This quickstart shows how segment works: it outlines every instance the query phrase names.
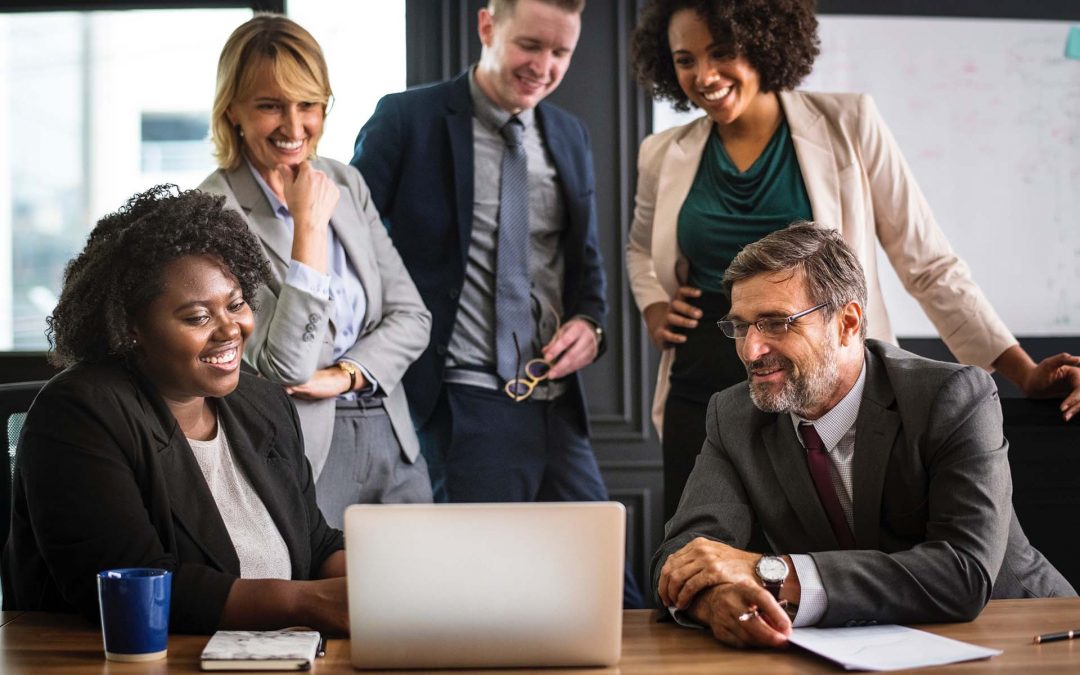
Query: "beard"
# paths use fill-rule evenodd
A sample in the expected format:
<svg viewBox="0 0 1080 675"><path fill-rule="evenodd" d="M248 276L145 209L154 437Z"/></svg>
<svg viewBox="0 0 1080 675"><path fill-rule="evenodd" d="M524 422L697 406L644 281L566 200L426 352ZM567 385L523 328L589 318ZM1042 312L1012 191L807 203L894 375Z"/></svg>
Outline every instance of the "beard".
<svg viewBox="0 0 1080 675"><path fill-rule="evenodd" d="M748 375L752 370L778 368L783 368L787 375L778 389L771 383L754 383L751 378L749 386L752 403L762 411L772 413L792 412L801 416L820 407L835 390L839 377L837 355L840 348L830 341L826 344L820 356L795 375L792 361L783 356L775 355L756 360L746 365Z"/></svg>

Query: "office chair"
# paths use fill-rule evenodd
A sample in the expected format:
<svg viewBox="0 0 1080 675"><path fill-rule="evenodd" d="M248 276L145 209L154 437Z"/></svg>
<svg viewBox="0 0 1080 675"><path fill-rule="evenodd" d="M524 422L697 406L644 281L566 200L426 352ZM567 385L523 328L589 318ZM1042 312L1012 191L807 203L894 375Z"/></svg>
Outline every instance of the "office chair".
<svg viewBox="0 0 1080 675"><path fill-rule="evenodd" d="M3 423L4 439L6 452L4 465L0 471L0 536L0 547L6 542L10 528L12 497L12 474L14 467L16 449L26 413L37 394L47 382L43 380L8 384L0 384L0 419Z"/></svg>

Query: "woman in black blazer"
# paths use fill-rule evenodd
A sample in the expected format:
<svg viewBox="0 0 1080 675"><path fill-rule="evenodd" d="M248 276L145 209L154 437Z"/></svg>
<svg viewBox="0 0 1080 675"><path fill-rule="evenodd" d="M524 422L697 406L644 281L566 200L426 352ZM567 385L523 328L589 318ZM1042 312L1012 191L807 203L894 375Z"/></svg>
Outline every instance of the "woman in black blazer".
<svg viewBox="0 0 1080 675"><path fill-rule="evenodd" d="M248 302L267 273L258 244L239 215L223 207L224 199L193 191L176 194L165 185L132 198L125 207L99 221L82 253L69 264L60 301L50 321L51 359L68 368L47 383L29 412L15 462L12 531L3 553L3 609L75 611L97 617L96 572L121 567L158 567L173 571L172 631L209 633L219 628L272 629L301 623L338 634L348 632L343 536L327 525L319 511L295 409L280 387L240 372L241 354L254 322Z"/></svg>

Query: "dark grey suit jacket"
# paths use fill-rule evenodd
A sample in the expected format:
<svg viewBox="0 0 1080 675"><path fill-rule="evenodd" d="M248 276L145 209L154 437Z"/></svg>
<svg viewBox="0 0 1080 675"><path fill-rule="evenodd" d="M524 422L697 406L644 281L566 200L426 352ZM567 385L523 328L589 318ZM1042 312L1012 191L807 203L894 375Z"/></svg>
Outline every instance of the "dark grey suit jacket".
<svg viewBox="0 0 1080 675"><path fill-rule="evenodd" d="M805 456L788 415L764 413L753 405L745 382L715 394L709 405L706 440L653 564L654 590L665 559L698 535L745 549L754 526L760 527L772 551L783 554L809 553L819 569L829 604L820 626L973 620L989 599L1075 595L1071 586L1026 539L1011 506L1012 487L998 394L991 378L982 369L928 360L881 342L866 340L866 385L856 424L853 483L856 550L841 551L809 477Z"/></svg>
<svg viewBox="0 0 1080 675"><path fill-rule="evenodd" d="M138 373L117 364L77 365L55 376L36 398L25 422L14 474L12 530L3 553L3 609L80 612L93 619L98 615L96 572L122 567L159 567L173 571L170 631L206 633L216 630L231 585L240 575L239 560L218 509L182 431L152 385ZM330 554L344 547L341 531L328 527L316 504L314 484L294 407L280 386L243 373L237 389L216 403L233 455L265 505L289 550L293 579L312 579Z"/></svg>

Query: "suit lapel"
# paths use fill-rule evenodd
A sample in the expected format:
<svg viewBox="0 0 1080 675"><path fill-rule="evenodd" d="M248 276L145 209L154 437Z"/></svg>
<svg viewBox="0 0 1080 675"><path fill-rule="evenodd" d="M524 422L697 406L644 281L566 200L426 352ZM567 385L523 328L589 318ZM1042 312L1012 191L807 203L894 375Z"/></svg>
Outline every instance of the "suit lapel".
<svg viewBox="0 0 1080 675"><path fill-rule="evenodd" d="M661 161L658 178L653 227L654 249L655 265L662 285L673 295L680 284L685 282L685 271L679 272L686 265L677 244L677 220L683 204L692 186L713 127L711 119L705 116L686 126L668 147Z"/></svg>
<svg viewBox="0 0 1080 675"><path fill-rule="evenodd" d="M218 400L218 410L233 456L272 518L289 550L295 579L302 573L298 566L305 557L304 553L296 549L298 542L306 542L306 534L298 529L302 519L289 516L290 510L297 507L299 496L282 490L290 483L275 479L275 474L292 468L272 452L274 440L273 426L267 420L243 415L242 409L230 404L230 397Z"/></svg>
<svg viewBox="0 0 1080 675"><path fill-rule="evenodd" d="M839 229L841 225L840 214L839 174L836 164L825 117L807 106L805 101L798 92L781 92L779 96L789 127L803 179L811 204L813 219L825 226Z"/></svg>
<svg viewBox="0 0 1080 675"><path fill-rule="evenodd" d="M775 415L773 423L762 429L762 438L776 475L785 478L779 481L787 499L803 526L813 550L837 550L840 546L818 497L808 469L804 450L795 435L794 428L788 415L784 413Z"/></svg>
<svg viewBox="0 0 1080 675"><path fill-rule="evenodd" d="M157 450L157 457L164 479L173 517L189 535L191 539L217 568L236 575L240 574L239 561L229 535L197 462L175 419L164 403L142 376L136 374L147 401L146 417L156 419L155 438L160 444Z"/></svg>
<svg viewBox="0 0 1080 675"><path fill-rule="evenodd" d="M453 86L448 104L448 113L446 117L447 131L450 140L453 168L453 174L459 233L460 260L465 262L471 239L472 218L474 207L474 162L472 105L469 90L468 73L458 77Z"/></svg>
<svg viewBox="0 0 1080 675"><path fill-rule="evenodd" d="M287 227L273 212L265 195L253 176L245 160L237 168L227 172L229 182L232 187L234 194L246 217L257 224L255 232L269 252L278 258L278 263L287 267L291 259L292 241L292 233Z"/></svg>
<svg viewBox="0 0 1080 675"><path fill-rule="evenodd" d="M881 498L890 456L900 428L900 417L893 409L895 396L883 366L868 348L865 350L867 374L863 396L856 422L853 480L855 535L857 546L861 549L877 549L880 530Z"/></svg>

